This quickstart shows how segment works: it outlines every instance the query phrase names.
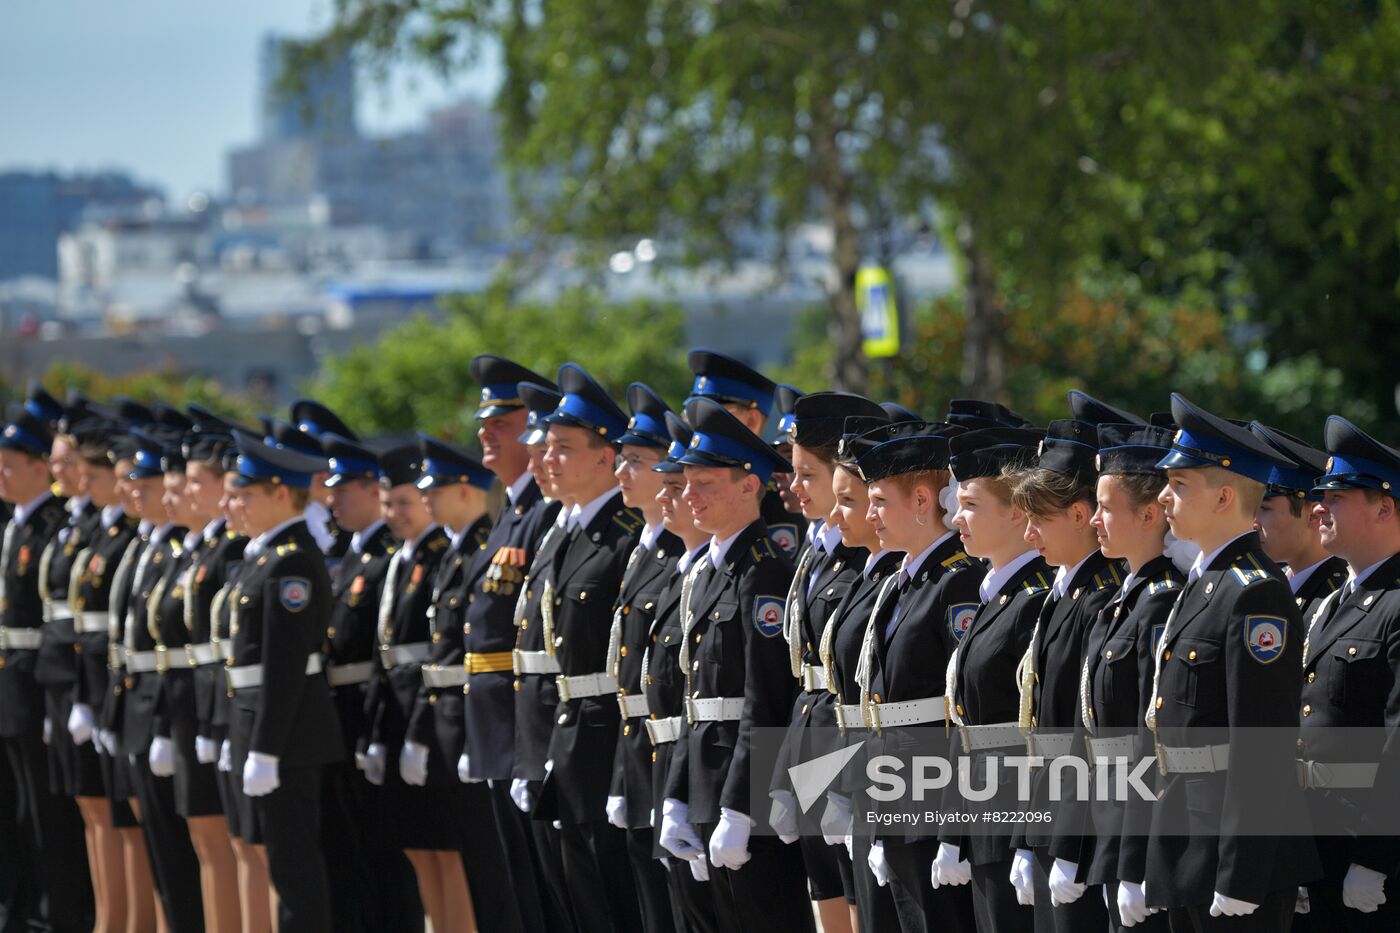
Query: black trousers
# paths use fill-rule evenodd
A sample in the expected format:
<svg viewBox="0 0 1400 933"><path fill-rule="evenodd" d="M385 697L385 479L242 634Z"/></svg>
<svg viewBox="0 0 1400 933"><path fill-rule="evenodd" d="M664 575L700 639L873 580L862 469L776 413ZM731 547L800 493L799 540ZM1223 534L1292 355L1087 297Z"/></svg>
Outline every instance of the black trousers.
<svg viewBox="0 0 1400 933"><path fill-rule="evenodd" d="M463 784L458 781L452 789L452 797L459 827L460 844L459 850L470 892L478 928L483 933L521 933L523 927L519 909L514 897L506 895L513 883L511 867L506 858L490 797L490 792L485 783Z"/></svg>
<svg viewBox="0 0 1400 933"><path fill-rule="evenodd" d="M91 930L94 921L95 909L88 868L83 822L73 799L50 793L47 751L38 732L2 738L4 779L0 779L0 806L6 811L0 818L0 830L6 834L0 841L0 891L6 896L0 919L3 930L23 930L46 923L60 933Z"/></svg>
<svg viewBox="0 0 1400 933"><path fill-rule="evenodd" d="M176 812L172 777L160 778L151 773L147 757L139 754L128 759L129 771L140 808L139 818L158 894L172 933L203 930L203 907L198 862L185 819Z"/></svg>
<svg viewBox="0 0 1400 933"><path fill-rule="evenodd" d="M623 831L603 820L580 824L563 824L559 831L560 855L569 898L576 921L583 931L618 931L622 933L642 933L641 919L637 896L628 862L626 838Z"/></svg>
<svg viewBox="0 0 1400 933"><path fill-rule="evenodd" d="M1035 894L1034 912L1035 926L1038 933L1078 933L1085 930L1105 930L1109 927L1108 913L1104 900L1101 886L1090 886L1079 899L1068 905L1052 906L1047 876L1055 860L1043 849L1035 849L1033 853L1033 882Z"/></svg>
<svg viewBox="0 0 1400 933"><path fill-rule="evenodd" d="M1114 882L1107 885L1091 885L1084 897L1097 896L1103 897L1103 888L1107 888L1109 928L1113 933L1121 933L1130 929L1136 933L1169 933L1171 926L1168 911L1161 911L1150 915L1144 920L1129 928L1123 926L1117 903L1118 883Z"/></svg>
<svg viewBox="0 0 1400 933"><path fill-rule="evenodd" d="M675 933L676 927L668 886L668 871L654 855L655 847L654 833L649 826L644 828L626 830L626 843L634 883L640 907L643 929L648 933ZM688 867L680 864L680 868L688 872Z"/></svg>
<svg viewBox="0 0 1400 933"><path fill-rule="evenodd" d="M750 931L766 933L774 929L775 918L782 918L782 929L796 933L813 933L815 924L800 851L771 836L751 836L749 843L750 860L737 871L710 866L711 885L721 929L728 931ZM707 852L716 824L696 826Z"/></svg>
<svg viewBox="0 0 1400 933"><path fill-rule="evenodd" d="M1271 894L1251 915L1240 917L1213 917L1209 915L1209 905L1173 910L1170 917L1172 933L1213 933L1218 930L1224 933L1290 933L1297 898L1295 888ZM1340 925L1332 925L1329 920L1326 927L1330 930L1346 929ZM1394 925L1382 929L1395 930ZM1313 911L1318 909L1314 904Z"/></svg>
<svg viewBox="0 0 1400 933"><path fill-rule="evenodd" d="M896 884L917 907L917 914L921 924L913 929L932 933L972 933L975 929L971 892L968 886L945 886L935 890L931 883L931 868L939 846L937 840L919 840L910 842L887 841L884 846L885 856ZM909 933L910 927L902 927L905 933Z"/></svg>
<svg viewBox="0 0 1400 933"><path fill-rule="evenodd" d="M716 913L711 883L695 880L688 862L668 856L667 886L672 906L675 929L684 933L721 933Z"/></svg>
<svg viewBox="0 0 1400 933"><path fill-rule="evenodd" d="M853 836L852 873L860 926L862 931L900 931L904 933L923 933L925 928L923 907L910 891L914 879L903 879L896 870L892 883L880 887L869 868L868 858L873 838L869 834L858 833Z"/></svg>
<svg viewBox="0 0 1400 933"><path fill-rule="evenodd" d="M260 823L266 847L271 881L279 897L278 926L280 933L330 933L332 926L327 873L320 846L320 828L322 767L294 767L279 769L280 786L269 794L252 799L254 812Z"/></svg>
<svg viewBox="0 0 1400 933"><path fill-rule="evenodd" d="M509 781L487 781L490 802L511 878L512 889L524 930L528 933L547 933L573 930L573 923L566 906L546 883L545 858L552 858L557 868L557 849L552 855L538 852L535 830L528 816L518 808L509 796ZM555 877L562 879L561 867Z"/></svg>
<svg viewBox="0 0 1400 933"><path fill-rule="evenodd" d="M377 933L384 930L402 930L406 933L421 933L424 927L424 911L413 867L401 849L387 845L382 828L384 817L380 789L366 781L350 760L327 766L323 776L321 840L326 866L334 929L351 933Z"/></svg>
<svg viewBox="0 0 1400 933"><path fill-rule="evenodd" d="M1017 903L1015 890L1010 881L1011 858L1004 860L989 864L972 866L972 891L974 916L978 933L1030 933L1034 928L1033 910Z"/></svg>

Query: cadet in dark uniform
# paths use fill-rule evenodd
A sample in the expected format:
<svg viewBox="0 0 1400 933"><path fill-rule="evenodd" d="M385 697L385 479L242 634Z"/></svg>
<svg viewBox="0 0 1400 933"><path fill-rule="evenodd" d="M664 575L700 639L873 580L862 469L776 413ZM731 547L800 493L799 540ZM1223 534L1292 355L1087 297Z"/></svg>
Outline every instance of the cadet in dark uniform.
<svg viewBox="0 0 1400 933"><path fill-rule="evenodd" d="M526 430L528 413L518 385L525 381L549 387L550 381L502 356L482 355L471 360L470 374L483 387L476 415L483 466L492 471L505 489L506 499L494 520L482 560L474 563L463 591L467 604L463 626L464 653L481 661L469 671L464 693L465 750L458 764L459 778L487 779L497 823L512 875L513 889L526 931L567 929L562 903L548 893L528 822L510 798L514 748L515 683L512 666L499 667L500 653L512 651L516 641L515 612L520 589L544 529L552 522L559 505L546 500L529 469L529 451L519 440Z"/></svg>
<svg viewBox="0 0 1400 933"><path fill-rule="evenodd" d="M1157 645L1152 692L1146 714L1164 779L1153 812L1146 856L1146 905L1174 909L1197 928L1289 929L1299 884L1315 879L1318 861L1309 837L1265 835L1268 826L1302 808L1302 795L1291 775L1296 748L1283 729L1296 725L1292 710L1299 707L1303 623L1281 572L1262 550L1252 524L1273 466L1292 464L1248 430L1209 414L1174 393L1171 412L1180 426L1170 453L1157 464L1168 471L1168 483L1160 497L1174 534L1203 548ZM1247 733L1243 727L1284 727Z"/></svg>
<svg viewBox="0 0 1400 933"><path fill-rule="evenodd" d="M867 738L865 717L861 705L862 688L856 678L865 645L865 632L882 582L898 571L903 552L884 549L869 515L869 493L855 463L855 438L889 422L883 417L852 417L845 420L833 477L834 508L828 521L839 529L844 547L865 549L869 554L858 568L858 576L825 622L818 646L834 721L849 742ZM904 893L902 886L880 885L867 867L873 835L870 826L853 825L850 837L853 884L859 930L890 930L922 922L923 915L916 901ZM864 792L864 775L853 768L836 789L850 799L851 813L863 812L869 803Z"/></svg>
<svg viewBox="0 0 1400 933"><path fill-rule="evenodd" d="M1321 880L1309 884L1312 928L1351 931L1395 930L1400 924L1400 896L1397 892L1400 847L1394 834L1350 834L1365 826L1370 814L1392 805L1398 770L1395 731L1400 722L1400 648L1400 451L1382 444L1342 418L1333 415L1325 426L1325 446L1331 456L1319 481L1322 541L1330 553L1347 560L1353 578L1306 621L1300 715L1299 767L1313 819L1322 866Z"/></svg>
<svg viewBox="0 0 1400 933"><path fill-rule="evenodd" d="M688 356L689 367L695 376L690 398L708 398L718 402L755 435L762 436L777 388L773 382L747 365L731 357L704 349L693 349ZM775 544L790 560L795 559L802 542L806 523L800 512L793 512L786 506L774 480L769 478L761 505L761 515ZM791 392L784 392L785 397L791 397Z"/></svg>
<svg viewBox="0 0 1400 933"><path fill-rule="evenodd" d="M381 500L385 521L402 545L390 561L379 604L377 637L380 665L371 677L366 703L366 717L369 730L364 774L373 783L383 785L387 838L405 851L415 871L424 906L434 927L447 928L453 917L469 915L471 904L462 862L457 852L459 834L453 822L442 815L453 812L453 789L442 785L417 786L406 783L398 763L410 716L422 682L421 667L428 659L431 646L429 614L435 576L449 549L448 536L431 518L416 487L421 459L417 445L403 445L384 452L379 457Z"/></svg>
<svg viewBox="0 0 1400 933"><path fill-rule="evenodd" d="M806 540L798 557L794 578L786 599L784 635L788 643L791 668L799 689L791 711L789 726L773 776L771 822L786 835L797 835L797 807L787 769L830 750L816 745L808 728L833 730L837 723L819 654L822 632L830 615L855 580L869 554L843 545L839 529L827 521L836 503L832 483L835 456L846 416L884 417L877 403L848 393L822 392L797 399L790 431L793 472L789 487L807 523ZM816 903L824 931L853 930L855 891L850 857L843 844L849 817L848 798L840 798L847 807L832 839L811 833L801 835L798 841L808 878L810 896Z"/></svg>
<svg viewBox="0 0 1400 933"><path fill-rule="evenodd" d="M162 776L152 772L149 756L157 726L156 704L161 680L160 670L169 660L159 649L149 607L170 565L181 560L185 527L173 521L165 496L164 478L167 468L183 477L183 463L175 436L143 434L128 477L140 516L154 525L146 545L132 567L122 635L124 677L120 699L119 752L126 756L157 890L169 926L176 931L202 929L204 920L198 863L186 823L176 811L173 786L168 771Z"/></svg>
<svg viewBox="0 0 1400 933"><path fill-rule="evenodd" d="M1100 610L1083 639L1083 663L1077 677L1075 753L1092 763L1135 760L1135 743L1150 686L1154 632L1160 632L1185 579L1162 550L1167 521L1156 498L1166 478L1155 466L1170 444L1171 432L1143 424L1099 424L1095 513L1092 520L1104 558L1124 561L1127 575L1106 606ZM1147 918L1142 899L1142 837L1134 831L1132 842L1124 841L1123 804L1097 800L1089 807L1077 800L1075 812L1057 824L1048 855L1078 867L1076 874L1086 886L1105 885L1111 929L1120 930L1126 920L1149 930L1166 930L1168 917L1163 913ZM1100 892L1091 889L1082 900L1098 900Z"/></svg>
<svg viewBox="0 0 1400 933"><path fill-rule="evenodd" d="M1329 554L1321 542L1319 516L1313 513L1323 494L1313 490L1314 482L1327 471L1327 455L1291 435L1256 422L1250 424L1250 430L1296 464L1294 468L1278 466L1271 471L1264 499L1255 518L1255 526L1266 554L1283 568L1305 624L1325 598L1343 585L1347 577L1347 566L1343 559Z"/></svg>
<svg viewBox="0 0 1400 933"><path fill-rule="evenodd" d="M1032 772L1030 810L1050 809L1050 764L1055 758L1070 754L1081 710L1080 680L1084 640L1091 625L1124 581L1121 566L1103 555L1091 520L1096 509L1097 427L1090 422L1067 419L1050 422L1035 467L1020 477L1013 492L1013 504L1029 516L1025 538L1056 571L1051 591L1042 605L1028 650L1017 676L1022 691L1020 723L1029 733L1031 751L1045 761ZM1053 829L1048 824L1027 825L1012 843L1033 853L1034 905L1037 929L1067 932L1107 926L1106 906L1102 898L1085 897L1087 866L1067 858L1056 859L1047 852Z"/></svg>
<svg viewBox="0 0 1400 933"><path fill-rule="evenodd" d="M307 525L327 561L327 569L334 572L348 547L349 537L334 521L328 506L329 489L324 485L330 474L326 469L313 475L309 489L310 498L304 513ZM302 453L311 458L323 457L320 435L313 434L309 428L277 419L269 419L266 440L270 444ZM309 426L313 422L302 421ZM352 434L346 439L354 439Z"/></svg>
<svg viewBox="0 0 1400 933"><path fill-rule="evenodd" d="M998 760L998 792L982 806L988 809L1016 809L1013 772L1000 760L1026 751L1020 721L1020 693L1015 675L1028 647L1040 608L1048 594L1053 575L1043 559L1025 543L1026 514L1013 505L1011 497L1016 475L1033 464L1040 431L1002 427L970 431L950 439L950 467L959 485L955 520L965 552L988 562L970 621L964 608L949 621L964 632L947 670L947 706L956 729L951 742L953 757L966 754L971 760L970 787L984 786L990 761ZM1026 857L1013 857L1011 828L1003 832L970 835L948 827L940 833L940 848L932 870L940 884L971 883L976 927L982 933L1031 930L1033 926L1031 865ZM944 811L961 806L952 792L945 793Z"/></svg>
<svg viewBox="0 0 1400 933"><path fill-rule="evenodd" d="M640 514L624 506L617 484L615 439L626 430L627 418L583 368L566 363L559 369L558 384L564 395L555 411L543 419L548 425L544 466L559 496L573 500L566 535L540 602L545 642L559 665L557 706L547 752L546 776L534 817L559 821L564 875L576 921L584 929L640 930L639 906L626 855L626 836L607 820L606 805L620 722L614 676L606 669L612 607L621 589L625 568L644 523Z"/></svg>
<svg viewBox="0 0 1400 933"><path fill-rule="evenodd" d="M633 879L640 902L643 928L648 931L674 931L676 926L668 893L666 869L656 860L651 816L654 807L651 778L653 747L645 727L650 712L642 679L642 663L660 606L662 592L672 578L683 548L682 540L666 529L658 496L666 475L655 471L670 449L670 435L665 423L669 408L646 386L636 382L627 389L631 416L625 432L615 439L619 450L617 473L623 504L640 513L645 523L630 557L614 607L605 668L615 679L621 720L607 802L607 815L611 824L625 831Z"/></svg>
<svg viewBox="0 0 1400 933"><path fill-rule="evenodd" d="M43 688L35 680L44 619L40 562L47 546L67 524L66 500L50 493L48 460L52 439L48 425L29 411L13 404L0 435L0 496L14 508L0 539L0 743L7 775L0 804L18 815L13 824L0 821L0 829L12 830L0 866L0 875L11 883L6 914L10 922L21 925L29 918L66 930L83 930L94 914L80 814L71 798L50 793L49 761L44 743L45 709ZM50 721L49 730L63 727Z"/></svg>
<svg viewBox="0 0 1400 933"><path fill-rule="evenodd" d="M693 433L680 416L668 411L664 417L671 442L666 458L653 469L663 476L659 499L664 526L681 540L683 551L658 601L640 664L648 710L645 731L652 750L649 818L655 842L652 856L667 860L666 880L671 899L676 929L694 933L713 933L719 929L709 885L708 861L702 858L683 863L672 858L659 844L666 780L683 718L686 680L679 665L679 648L684 638L680 606L697 563L708 549L709 536L695 526L690 508L681 500L685 486L683 458Z"/></svg>
<svg viewBox="0 0 1400 933"><path fill-rule="evenodd" d="M794 411L796 403L805 393L789 384L778 384L774 392L774 402L778 415L775 427L776 435L772 442L779 455L790 462L793 443L792 434L796 419ZM783 506L788 513L796 515L802 511L796 497L791 488L792 474L784 473L775 473L772 481L776 488Z"/></svg>
<svg viewBox="0 0 1400 933"><path fill-rule="evenodd" d="M329 569L334 572L348 550L351 533L337 523L329 507L329 489L325 484L328 474L313 476L312 499L306 511L308 523L327 557ZM320 445L329 434L357 443L360 439L341 418L320 402L309 399L301 399L292 403L290 413L292 422L300 431L309 436Z"/></svg>
<svg viewBox="0 0 1400 933"><path fill-rule="evenodd" d="M466 595L463 589L474 564L485 559L485 545L490 529L486 498L496 479L469 451L420 434L421 474L417 484L430 518L448 533L450 546L433 579L429 611L430 648L398 763L405 784L441 787L454 802L442 819L455 824L460 855L464 866L477 928L486 931L518 931L522 928L514 899L500 896L512 884L485 782L460 782L457 767L465 747L462 707L468 674L462 645Z"/></svg>
<svg viewBox="0 0 1400 933"><path fill-rule="evenodd" d="M325 865L320 850L320 798L324 767L344 756L320 653L331 603L331 587L324 560L301 514L313 474L324 469L326 462L264 445L260 439L237 431L239 504L253 539L245 549L237 585L231 594L233 653L226 675L233 698L229 729L234 773L242 773L243 790L250 801L251 836L266 845L270 876L278 897L278 929L283 933L332 929Z"/></svg>
<svg viewBox="0 0 1400 933"><path fill-rule="evenodd" d="M385 835L386 814L382 788L363 779L358 769L364 767L369 731L365 710L369 682L374 667L379 665L377 626L383 583L398 544L383 518L379 495L380 467L376 453L335 433L322 435L322 453L329 458L329 505L336 524L348 538L346 554L332 575L332 605L322 650L327 662L327 677L346 749L354 754L326 768L323 801L322 840L326 859L335 929L348 931L421 930L424 913L413 868L400 847L390 844Z"/></svg>
<svg viewBox="0 0 1400 933"><path fill-rule="evenodd" d="M784 728L795 692L786 643L782 639L784 600L792 581L793 566L771 540L758 508L772 471L790 466L714 400L694 399L686 412L696 431L683 458L687 483L685 498L700 529L711 534L711 542L681 613L686 623L680 660L687 683L687 717L671 764L663 808L662 846L679 858L710 858L715 909L723 929L766 930L778 915L791 930L814 929L799 853L769 835L754 835L750 738L754 728Z"/></svg>
<svg viewBox="0 0 1400 933"><path fill-rule="evenodd" d="M928 729L946 721L946 669L977 604L977 589L984 568L965 553L945 505L950 482L948 433L958 431L942 425L905 421L881 427L848 441L858 472L868 483L869 514L875 518L877 539L885 550L905 553L898 570L886 579L876 597L862 636L863 645L854 670L862 721L874 730L871 741L886 753L907 758L914 753ZM935 833L876 828L863 868L881 885L890 884L901 907L900 924L905 931L944 930L969 932L973 929L971 895L964 887L930 884L939 844ZM867 807L859 822L869 825L865 816L874 807ZM850 721L844 710L840 721Z"/></svg>
<svg viewBox="0 0 1400 933"><path fill-rule="evenodd" d="M182 452L186 458L165 457L165 502L173 522L188 529L176 558L169 562L148 603L148 623L156 639L158 681L152 741L148 757L151 772L158 778L172 777L175 814L184 818L198 858L206 929L230 930L239 924L236 865L226 830L215 765L217 755L210 740L206 739L202 761L197 746L199 719L195 682L200 664L213 668L223 661L222 655L210 646L209 610L215 594L223 585L229 559L240 558L247 539L227 531L221 508L224 453L233 445L231 434L194 433L186 435Z"/></svg>

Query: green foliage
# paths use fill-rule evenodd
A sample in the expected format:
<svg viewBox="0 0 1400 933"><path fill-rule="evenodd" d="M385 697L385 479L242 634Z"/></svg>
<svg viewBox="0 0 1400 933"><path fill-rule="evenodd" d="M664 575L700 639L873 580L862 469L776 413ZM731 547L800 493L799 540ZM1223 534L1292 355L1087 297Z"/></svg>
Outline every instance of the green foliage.
<svg viewBox="0 0 1400 933"><path fill-rule="evenodd" d="M121 376L108 376L77 363L64 362L52 364L41 380L45 388L57 398L62 399L69 389L74 389L97 401L105 401L121 394L143 402L159 400L176 407L195 402L244 424L256 424L254 417L259 407L253 400L228 392L214 379L167 370L152 370ZM16 386L6 390L0 386L0 395L8 394L22 399L26 387Z"/></svg>
<svg viewBox="0 0 1400 933"><path fill-rule="evenodd" d="M476 432L473 417L480 390L467 371L471 358L482 353L503 354L552 380L562 362L577 361L605 386L626 411L625 387L633 381L645 382L676 407L688 392L690 378L684 362L684 320L678 307L644 302L604 304L589 290L575 290L550 303L513 303L502 290L444 300L441 316L421 315L388 332L376 343L331 360L309 391L365 434L399 434L420 430L451 440L468 441Z"/></svg>

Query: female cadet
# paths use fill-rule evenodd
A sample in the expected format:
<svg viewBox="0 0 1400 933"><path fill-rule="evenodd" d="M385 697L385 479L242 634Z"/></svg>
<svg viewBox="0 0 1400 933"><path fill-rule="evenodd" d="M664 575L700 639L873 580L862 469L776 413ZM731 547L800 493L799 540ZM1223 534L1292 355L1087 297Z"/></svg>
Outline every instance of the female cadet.
<svg viewBox="0 0 1400 933"><path fill-rule="evenodd" d="M199 863L206 931L222 933L239 929L237 872L223 817L214 764L207 745L203 761L195 744L199 727L194 674L199 664L223 661L209 646L209 609L215 594L222 587L228 562L241 554L247 541L228 529L220 508L223 471L222 457L231 437L196 433L185 440L183 470L172 469L165 474L165 502L175 521L188 529L180 556L170 564L149 603L149 622L166 663L157 669L160 680L156 711L156 728L149 755L151 771L159 777L173 776L175 811L185 819Z"/></svg>
<svg viewBox="0 0 1400 933"><path fill-rule="evenodd" d="M1051 421L1034 468L1020 475L1013 492L1013 505L1029 516L1025 538L1050 566L1057 568L1050 593L1041 606L1027 653L1017 673L1022 696L1019 724L1032 735L1032 752L1046 762L1032 773L1030 809L1049 810L1049 762L1071 752L1074 726L1080 721L1079 677L1083 656L1082 648L1088 628L1122 583L1121 567L1100 553L1096 531L1090 523L1095 509L1097 433L1095 426L1082 420ZM1033 898L1037 929L1069 931L1105 927L1107 918L1102 898L1084 898L1083 868L1073 859L1054 860L1049 853L1050 825L1027 825L1014 841L1021 859L1032 857Z"/></svg>
<svg viewBox="0 0 1400 933"><path fill-rule="evenodd" d="M71 738L68 754L59 756L59 775L64 793L74 796L87 827L87 848L96 902L96 930L102 933L127 929L127 897L123 845L129 841L137 864L146 864L145 850L133 816L123 801L118 807L108 800L103 787L102 763L94 740L94 703L99 704L107 689L107 606L114 570L136 532L137 521L124 510L110 452L115 435L110 427L80 431L77 444L80 495L89 496L99 515L95 533L77 557L68 589L68 601L73 617L74 643L70 649L76 671L67 716L54 722ZM148 870L142 880L149 889Z"/></svg>
<svg viewBox="0 0 1400 933"><path fill-rule="evenodd" d="M839 530L827 520L835 506L832 483L836 451L846 416L881 417L884 413L877 403L856 395L826 391L800 397L793 404L791 492L808 523L806 537L786 599L784 627L792 673L800 687L793 704L787 733L778 755L770 792L774 826L784 835L797 835L812 900L816 902L823 929L831 933L855 929L855 895L850 856L843 847L846 818L831 839L798 833L796 800L787 769L824 751L813 748L813 735L807 728L831 730L837 723L818 650L826 621L857 578L869 552L845 546Z"/></svg>
<svg viewBox="0 0 1400 933"><path fill-rule="evenodd" d="M1018 724L1020 697L1014 675L1029 643L1037 614L1052 582L1049 567L1024 540L1027 516L1011 502L1015 476L1033 460L1041 433L1031 429L987 428L956 436L950 441L950 466L958 484L958 511L954 520L968 555L985 559L989 568L978 589L979 602L969 624L953 620L964 632L948 668L946 694L949 712L957 729L952 741L955 754L971 756L970 787L985 787L990 770L996 767L999 789L985 810L1015 810L1014 771L996 759L1025 753L1024 736ZM1011 832L965 835L954 829L944 829L932 873L935 884L973 883L973 905L977 929L983 933L1031 930L1034 924L1029 899L1020 900L1012 881ZM945 794L945 811L959 806L955 789ZM1015 864L1019 871L1029 872L1029 864Z"/></svg>
<svg viewBox="0 0 1400 933"><path fill-rule="evenodd" d="M826 523L839 529L843 546L868 552L854 582L825 622L818 648L835 721L842 734L852 741L866 737L866 726L860 703L861 688L856 679L868 620L882 582L897 571L903 553L884 548L869 515L869 493L855 463L856 453L873 445L859 446L857 438L886 423L885 417L847 417L833 475L833 506ZM891 930L904 925L895 910L913 912L909 918L922 917L914 900L901 892L897 900L890 885L879 885L867 867L872 837L868 829L852 827L849 858L857 869L852 872L857 915L854 927L863 930ZM853 778L844 782L841 792L850 798L852 812L862 811L868 802L858 781Z"/></svg>
<svg viewBox="0 0 1400 933"><path fill-rule="evenodd" d="M666 780L684 712L685 680L678 659L684 629L680 608L695 566L708 547L709 535L695 527L692 511L682 499L685 487L684 467L679 461L691 443L692 431L680 417L668 411L664 417L671 442L666 459L652 469L662 474L662 484L657 496L664 526L681 540L683 551L664 591L660 594L641 662L641 675L647 701L646 733L651 746L650 807L649 815L654 839L659 839ZM718 930L713 898L708 890L708 863L702 859L688 862L689 870L656 843L652 855L668 861L667 883L675 913L677 929L695 933L711 933Z"/></svg>
<svg viewBox="0 0 1400 933"><path fill-rule="evenodd" d="M447 929L472 910L464 868L457 850L460 840L453 821L441 817L455 805L452 789L442 785L413 786L404 781L400 767L387 767L388 761L399 762L410 716L422 682L422 665L430 659L430 626L428 616L436 570L451 546L445 531L433 522L417 487L421 454L416 444L393 448L380 456L380 497L386 523L403 544L389 564L379 606L378 627L379 666L371 679L365 710L369 729L365 774L371 782L385 787L386 840L404 850L414 868L423 904L435 929Z"/></svg>
<svg viewBox="0 0 1400 933"><path fill-rule="evenodd" d="M884 582L867 624L857 674L864 716L884 751L902 757L913 754L924 734L946 721L944 672L973 612L982 568L964 552L945 505L951 478L948 465L950 426L917 422L899 422L861 437L857 467L869 485L869 513L883 548L905 552L898 573ZM901 915L905 930L971 930L972 912L969 894L958 888L930 889L928 880L938 844L932 833L884 830L877 832L866 862L878 882L893 881L902 897L912 898L918 909Z"/></svg>

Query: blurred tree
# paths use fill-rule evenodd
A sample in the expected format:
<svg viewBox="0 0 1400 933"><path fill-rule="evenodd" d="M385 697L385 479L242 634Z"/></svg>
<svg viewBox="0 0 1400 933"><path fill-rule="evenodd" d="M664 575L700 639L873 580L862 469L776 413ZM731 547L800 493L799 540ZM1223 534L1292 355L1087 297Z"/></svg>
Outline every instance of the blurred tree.
<svg viewBox="0 0 1400 933"><path fill-rule="evenodd" d="M157 399L179 408L192 401L242 423L255 424L254 416L260 408L256 401L226 390L213 378L174 371L148 371L119 376L109 376L78 363L66 362L51 365L40 382L60 401L69 389L77 390L95 401L103 402L121 394L146 403ZM0 399L7 397L23 399L28 387L0 385Z"/></svg>
<svg viewBox="0 0 1400 933"><path fill-rule="evenodd" d="M688 392L691 380L680 349L684 343L683 318L678 307L641 302L623 305L603 304L588 290L569 291L553 303L512 303L504 291L445 299L441 317L419 316L384 334L378 342L327 361L323 374L308 391L333 409L358 431L368 435L399 434L419 430L462 443L475 436L473 416L480 389L467 371L471 358L484 351L504 354L552 380L560 364L572 360L584 365L626 411L625 389L632 381L644 381L676 407Z"/></svg>

